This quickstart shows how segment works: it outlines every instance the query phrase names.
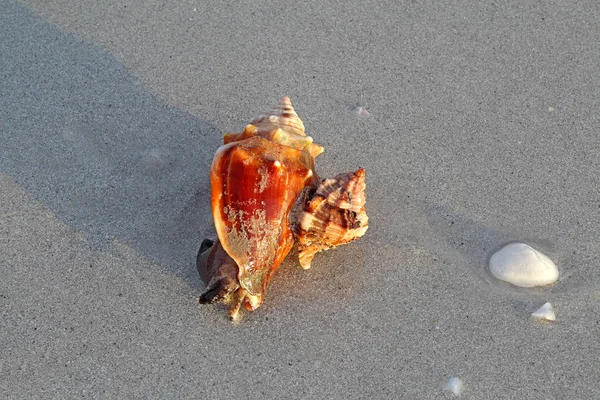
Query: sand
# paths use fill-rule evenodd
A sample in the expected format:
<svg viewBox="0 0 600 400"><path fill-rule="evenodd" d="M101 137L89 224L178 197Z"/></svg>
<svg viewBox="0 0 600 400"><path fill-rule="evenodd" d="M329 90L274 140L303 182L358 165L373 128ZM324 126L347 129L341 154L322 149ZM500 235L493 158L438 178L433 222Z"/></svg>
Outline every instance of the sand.
<svg viewBox="0 0 600 400"><path fill-rule="evenodd" d="M598 229L600 218L599 127L600 10L597 2L400 2L357 1L331 2L182 2L0 0L0 398L261 398L348 399L379 398L434 399L455 397L445 386L451 376L462 381L462 399L600 399L600 281ZM203 238L214 235L209 205L208 167L225 131L238 131L252 118L272 108L285 95L290 96L310 135L325 148L316 165L322 177L362 167L367 171L369 231L360 241L316 256L311 270L303 271L291 256L273 278L264 305L233 326L221 306L199 306L194 299L205 289L195 271L195 254ZM490 255L505 243L522 240L549 256L560 267L559 281L550 287L523 289L497 281L485 270ZM530 315L546 302L553 303L556 322L535 321ZM359 106L370 113L365 119L353 111Z"/></svg>

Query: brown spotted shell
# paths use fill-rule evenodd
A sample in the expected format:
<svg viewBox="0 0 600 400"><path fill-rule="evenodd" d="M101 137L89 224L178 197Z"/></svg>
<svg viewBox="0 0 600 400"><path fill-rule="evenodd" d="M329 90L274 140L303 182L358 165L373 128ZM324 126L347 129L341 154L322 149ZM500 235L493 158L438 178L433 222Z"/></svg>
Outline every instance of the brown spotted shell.
<svg viewBox="0 0 600 400"><path fill-rule="evenodd" d="M320 251L330 249L357 239L364 235L368 228L368 219L365 208L365 172L362 168L354 172L342 173L331 179L324 179L313 194L308 194L305 199L299 199L303 204L303 209L294 225L294 230L298 244L299 262L304 269L308 269L315 254Z"/></svg>

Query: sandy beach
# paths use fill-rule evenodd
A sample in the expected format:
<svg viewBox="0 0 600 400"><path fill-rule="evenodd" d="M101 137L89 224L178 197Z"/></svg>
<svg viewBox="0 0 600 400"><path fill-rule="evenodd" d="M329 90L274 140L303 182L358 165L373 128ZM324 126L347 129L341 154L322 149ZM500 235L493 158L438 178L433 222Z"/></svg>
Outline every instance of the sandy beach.
<svg viewBox="0 0 600 400"><path fill-rule="evenodd" d="M251 2L184 1L0 0L0 398L8 399L134 398L403 399L449 399L457 397L444 386L452 376L462 381L461 399L600 399L600 156L600 3L593 1L520 2L516 1L456 2L438 1ZM302 270L293 252L272 279L263 305L233 325L223 305L201 306L195 301L205 288L196 271L195 258L202 239L215 236L210 206L209 166L225 132L239 132L251 119L270 110L284 96L290 97L308 132L326 150L317 159L317 170L323 178L362 167L366 170L369 231L361 240L316 256L310 270ZM519 288L495 279L486 268L492 253L511 241L523 241L552 258L561 273L556 284L537 288ZM554 322L535 320L530 314L549 301L557 314ZM354 112L359 105L370 115Z"/></svg>

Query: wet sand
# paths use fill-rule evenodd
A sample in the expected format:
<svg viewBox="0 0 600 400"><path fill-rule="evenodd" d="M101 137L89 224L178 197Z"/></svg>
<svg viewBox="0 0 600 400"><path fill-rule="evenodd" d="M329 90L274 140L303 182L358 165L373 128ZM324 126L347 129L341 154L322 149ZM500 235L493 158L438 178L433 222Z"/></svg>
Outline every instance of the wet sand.
<svg viewBox="0 0 600 400"><path fill-rule="evenodd" d="M600 249L597 238L600 215L599 132L600 6L594 2L566 2L529 6L519 2L480 4L348 1L336 5L247 1L234 6L215 2L125 2L0 0L0 301L0 398L378 398L437 399L455 396L443 387L451 376L463 380L461 397L476 399L599 399ZM362 167L367 170L367 208L371 227L363 239L339 249L319 254L307 272L290 255L273 279L263 305L236 325L229 323L224 307L199 306L194 299L205 289L195 272L195 254L203 238L214 235L209 204L208 167L225 131L240 131L252 118L271 109L285 95L290 96L310 135L326 149L316 162L322 177ZM497 281L485 268L492 253L510 241L525 241L551 258L560 268L559 282L549 287L525 289ZM535 321L530 315L546 302L553 303L556 322ZM369 117L353 112L360 105Z"/></svg>

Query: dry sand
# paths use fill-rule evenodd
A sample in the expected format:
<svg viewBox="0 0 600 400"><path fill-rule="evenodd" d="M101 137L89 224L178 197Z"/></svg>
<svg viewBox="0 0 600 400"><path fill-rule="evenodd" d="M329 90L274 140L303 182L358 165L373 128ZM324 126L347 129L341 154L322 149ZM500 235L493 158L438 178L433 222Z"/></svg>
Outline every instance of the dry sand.
<svg viewBox="0 0 600 400"><path fill-rule="evenodd" d="M443 388L450 376L463 381L462 397L473 399L600 399L600 269L599 265L600 179L600 3L594 1L514 2L413 2L409 1L267 2L178 1L0 0L0 398L41 398L384 398L435 399L455 396ZM290 96L308 131L326 150L317 160L322 177L363 166L367 170L369 231L359 242L317 256L310 271L303 271L290 256L273 280L263 306L233 326L222 307L199 306L194 299L204 288L195 271L195 254L203 237L214 235L208 202L208 166L225 130L239 130L252 118L270 109L284 95ZM553 259L562 273L555 286L521 290L498 282L484 270L492 251L512 240L526 241ZM548 300L554 305L558 321L542 323L529 316ZM362 119L351 110L362 105L371 115Z"/></svg>

